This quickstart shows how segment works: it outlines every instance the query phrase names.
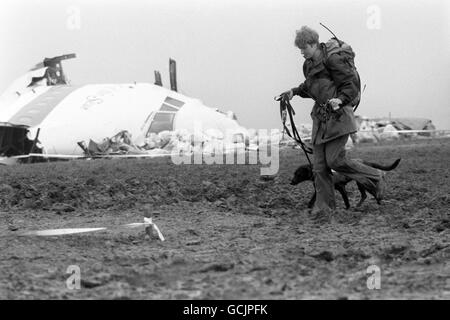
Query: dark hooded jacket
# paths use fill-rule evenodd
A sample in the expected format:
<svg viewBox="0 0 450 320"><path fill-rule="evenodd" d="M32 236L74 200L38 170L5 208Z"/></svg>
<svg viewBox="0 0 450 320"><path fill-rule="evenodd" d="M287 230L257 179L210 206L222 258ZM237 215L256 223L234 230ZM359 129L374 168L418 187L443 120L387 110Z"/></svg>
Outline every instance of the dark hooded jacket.
<svg viewBox="0 0 450 320"><path fill-rule="evenodd" d="M359 94L359 90L354 83L354 79L355 75L353 70L341 55L337 54L332 54L327 57L325 44L321 43L319 47L320 53L318 60L306 59L303 65L303 72L306 79L299 87L292 89L294 94L305 98L309 98L313 97L316 101L311 112L311 116L313 121L312 140L312 144L322 144L344 135L356 132L357 128L354 116L352 103ZM337 110L335 116L324 122L319 121L319 112L320 104L324 103L333 98L338 98L342 101L341 108Z"/></svg>

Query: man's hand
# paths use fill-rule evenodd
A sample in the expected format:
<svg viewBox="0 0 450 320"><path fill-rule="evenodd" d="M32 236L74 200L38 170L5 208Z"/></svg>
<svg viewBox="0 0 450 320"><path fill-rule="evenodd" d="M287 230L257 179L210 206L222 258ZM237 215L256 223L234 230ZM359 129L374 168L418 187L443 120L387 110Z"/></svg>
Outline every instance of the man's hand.
<svg viewBox="0 0 450 320"><path fill-rule="evenodd" d="M330 99L328 102L331 106L333 110L334 111L338 110L340 106L342 103L342 101L338 98L332 98L334 99Z"/></svg>
<svg viewBox="0 0 450 320"><path fill-rule="evenodd" d="M293 97L293 91L291 90L284 92L280 95L282 99L289 100L291 100Z"/></svg>

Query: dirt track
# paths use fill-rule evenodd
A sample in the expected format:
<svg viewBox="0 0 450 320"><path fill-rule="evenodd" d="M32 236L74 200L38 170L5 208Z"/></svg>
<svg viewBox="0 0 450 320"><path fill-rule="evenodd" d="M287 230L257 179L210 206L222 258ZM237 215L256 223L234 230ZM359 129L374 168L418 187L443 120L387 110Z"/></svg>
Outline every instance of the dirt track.
<svg viewBox="0 0 450 320"><path fill-rule="evenodd" d="M312 192L311 184L292 187L288 183L300 159L305 162L300 150L286 149L281 151L280 171L275 180L265 181L260 179L259 165L173 165L169 159L139 159L80 161L34 164L0 168L0 299L84 299L88 298L149 299L296 299L308 298L353 299L423 298L450 299L450 188L449 179L450 139L385 144L381 146L361 145L351 152L350 156L388 163L401 156L401 165L387 176L388 194L381 207L370 197L359 210L339 211L329 224L317 224L310 219L305 205ZM67 227L99 227L110 226L109 231L54 237L18 236L25 230ZM141 222L145 210L150 210L155 221L166 238L165 242L145 238L143 229L122 229L113 227L134 222ZM81 272L81 290L69 290L66 286L68 265L79 265ZM381 270L381 290L369 290L366 285L369 265L378 265ZM352 182L350 200L354 207L360 195ZM343 209L343 202L338 194L338 205Z"/></svg>

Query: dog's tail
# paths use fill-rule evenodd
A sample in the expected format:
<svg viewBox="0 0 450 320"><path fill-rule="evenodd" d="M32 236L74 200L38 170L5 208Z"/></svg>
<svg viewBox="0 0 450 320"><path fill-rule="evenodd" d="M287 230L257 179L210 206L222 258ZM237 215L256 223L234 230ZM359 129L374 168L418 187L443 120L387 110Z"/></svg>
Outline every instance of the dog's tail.
<svg viewBox="0 0 450 320"><path fill-rule="evenodd" d="M385 171L390 171L395 169L398 165L401 160L401 158L400 158L396 160L390 165L388 165L386 166L371 162L365 161L363 161L364 164L374 168L379 169Z"/></svg>

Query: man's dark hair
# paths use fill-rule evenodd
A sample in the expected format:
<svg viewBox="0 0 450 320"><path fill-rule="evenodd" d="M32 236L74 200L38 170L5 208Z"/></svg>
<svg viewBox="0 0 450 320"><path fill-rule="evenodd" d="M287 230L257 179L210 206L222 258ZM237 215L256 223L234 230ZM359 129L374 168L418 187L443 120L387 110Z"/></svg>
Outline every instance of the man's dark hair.
<svg viewBox="0 0 450 320"><path fill-rule="evenodd" d="M296 31L295 46L296 46L300 49L305 48L307 44L311 45L315 44L319 44L319 37L318 33L314 30L306 26L302 26L301 29Z"/></svg>

